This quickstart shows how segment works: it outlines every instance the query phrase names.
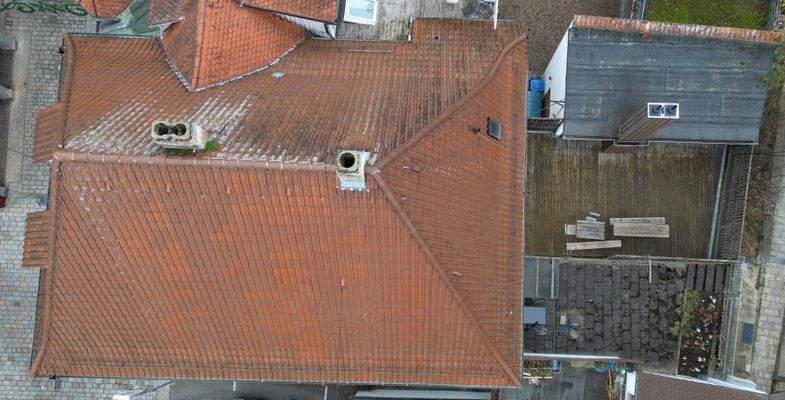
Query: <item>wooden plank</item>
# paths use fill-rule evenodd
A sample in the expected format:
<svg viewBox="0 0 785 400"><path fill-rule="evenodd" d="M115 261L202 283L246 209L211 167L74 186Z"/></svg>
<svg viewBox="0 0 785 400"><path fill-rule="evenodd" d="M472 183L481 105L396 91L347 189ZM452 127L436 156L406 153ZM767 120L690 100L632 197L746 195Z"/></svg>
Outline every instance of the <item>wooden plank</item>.
<svg viewBox="0 0 785 400"><path fill-rule="evenodd" d="M716 292L724 292L725 285L726 265L716 265L715 276L714 288Z"/></svg>
<svg viewBox="0 0 785 400"><path fill-rule="evenodd" d="M696 271L695 290L702 291L704 290L705 281L706 273L706 266L704 265L698 265Z"/></svg>
<svg viewBox="0 0 785 400"><path fill-rule="evenodd" d="M577 221L576 234L577 238L597 240L605 240L605 223L603 222L581 221Z"/></svg>
<svg viewBox="0 0 785 400"><path fill-rule="evenodd" d="M667 238L669 237L669 225L647 224L617 223L613 225L613 232L614 236L625 237L644 237Z"/></svg>
<svg viewBox="0 0 785 400"><path fill-rule="evenodd" d="M576 235L577 229L575 224L565 224L564 227L564 231L565 235L574 236Z"/></svg>
<svg viewBox="0 0 785 400"><path fill-rule="evenodd" d="M706 268L706 278L704 281L703 286L703 290L707 291L708 292L715 292L714 285L714 268L716 268L716 266L712 265L707 265Z"/></svg>
<svg viewBox="0 0 785 400"><path fill-rule="evenodd" d="M610 224L614 225L618 223L633 223L642 224L646 223L651 224L661 224L659 225L665 224L665 217L642 217L640 218L610 218Z"/></svg>
<svg viewBox="0 0 785 400"><path fill-rule="evenodd" d="M593 212L589 212L589 216L591 216L595 218L599 219L601 215L598 213Z"/></svg>
<svg viewBox="0 0 785 400"><path fill-rule="evenodd" d="M696 272L697 268L694 264L690 264L687 268L687 277L686 281L685 286L688 289L694 290L695 288L695 284Z"/></svg>
<svg viewBox="0 0 785 400"><path fill-rule="evenodd" d="M567 243L566 247L568 251L590 250L597 249L614 248L618 248L622 247L621 240L609 240L607 241L597 241L583 242Z"/></svg>
<svg viewBox="0 0 785 400"><path fill-rule="evenodd" d="M597 222L597 218L591 216L587 216L585 219L586 221Z"/></svg>

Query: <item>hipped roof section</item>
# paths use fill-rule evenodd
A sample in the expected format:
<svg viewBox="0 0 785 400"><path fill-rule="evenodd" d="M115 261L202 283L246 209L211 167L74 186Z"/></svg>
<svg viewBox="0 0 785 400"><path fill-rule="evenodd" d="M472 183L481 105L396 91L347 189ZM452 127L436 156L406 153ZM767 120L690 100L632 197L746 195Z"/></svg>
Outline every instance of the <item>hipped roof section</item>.
<svg viewBox="0 0 785 400"><path fill-rule="evenodd" d="M223 83L262 69L277 61L304 39L304 33L302 29L284 20L270 12L244 7L233 0L181 0L178 8L164 1L153 2L162 7L162 15L155 18L162 21L173 19L180 21L167 26L162 35L161 41L165 52L174 70L188 89L192 91ZM178 10L182 14L182 18L175 18Z"/></svg>
<svg viewBox="0 0 785 400"><path fill-rule="evenodd" d="M525 117L526 42L519 24L502 22L496 32L489 21L418 20L414 22L412 43L307 41L275 67L283 77L262 73L193 94L180 89L156 43L147 39L67 36L62 105L49 112L66 114L64 128L47 127L45 132L62 132L66 150L54 152L51 213L35 225L38 233L48 221L54 233L38 254L50 254L40 334L32 374L457 385L502 387L520 385L521 339L522 176ZM220 151L206 156L166 156L149 146L149 117L212 120ZM368 149L377 161L367 171L368 192L338 191L330 159L338 148ZM500 141L481 131L491 116L504 126ZM317 156L286 158L299 146ZM114 81L125 93L94 89ZM344 130L324 129L320 124L336 124Z"/></svg>

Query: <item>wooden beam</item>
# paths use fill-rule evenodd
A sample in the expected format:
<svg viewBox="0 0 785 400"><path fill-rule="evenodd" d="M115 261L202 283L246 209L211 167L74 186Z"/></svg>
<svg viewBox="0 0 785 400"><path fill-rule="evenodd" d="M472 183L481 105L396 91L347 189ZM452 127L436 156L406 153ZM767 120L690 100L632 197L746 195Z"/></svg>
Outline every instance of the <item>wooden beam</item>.
<svg viewBox="0 0 785 400"><path fill-rule="evenodd" d="M614 225L618 223L646 224L661 224L659 225L665 224L665 217L642 217L640 218L610 218L610 224Z"/></svg>
<svg viewBox="0 0 785 400"><path fill-rule="evenodd" d="M574 224L565 224L564 227L564 231L565 235L574 236L576 235L576 225Z"/></svg>
<svg viewBox="0 0 785 400"><path fill-rule="evenodd" d="M645 224L621 223L617 223L613 225L613 232L614 236L625 237L646 237L669 238L669 225L653 224L643 223Z"/></svg>
<svg viewBox="0 0 785 400"><path fill-rule="evenodd" d="M579 221L581 220L577 221L576 236L577 238L597 240L605 240L605 222Z"/></svg>
<svg viewBox="0 0 785 400"><path fill-rule="evenodd" d="M566 246L567 250L570 251L591 250L595 249L618 248L622 247L621 240L610 240L608 241L595 241L585 242L567 243Z"/></svg>

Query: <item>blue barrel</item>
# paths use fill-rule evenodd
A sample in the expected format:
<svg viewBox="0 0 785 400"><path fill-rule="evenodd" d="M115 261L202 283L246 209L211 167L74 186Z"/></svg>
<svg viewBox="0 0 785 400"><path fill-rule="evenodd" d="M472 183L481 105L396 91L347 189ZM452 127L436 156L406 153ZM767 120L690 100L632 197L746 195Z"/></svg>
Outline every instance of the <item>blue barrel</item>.
<svg viewBox="0 0 785 400"><path fill-rule="evenodd" d="M540 92L531 90L527 92L527 117L533 118L537 118L541 117L542 102L542 98L543 94Z"/></svg>
<svg viewBox="0 0 785 400"><path fill-rule="evenodd" d="M545 81L543 80L536 79L533 79L529 80L529 86L528 90L533 91L544 93L545 89Z"/></svg>

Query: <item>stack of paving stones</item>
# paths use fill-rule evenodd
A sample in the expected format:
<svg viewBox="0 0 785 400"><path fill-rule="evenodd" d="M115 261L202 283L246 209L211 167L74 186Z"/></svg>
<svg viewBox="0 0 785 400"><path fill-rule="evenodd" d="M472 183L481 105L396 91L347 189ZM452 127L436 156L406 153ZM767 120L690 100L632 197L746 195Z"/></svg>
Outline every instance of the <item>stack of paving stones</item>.
<svg viewBox="0 0 785 400"><path fill-rule="evenodd" d="M672 263L653 263L650 284L648 263L634 261L561 259L557 299L545 300L546 307L548 335L538 337L531 330L526 332L526 351L550 353L621 356L625 359L645 362L649 365L667 367L675 364L678 351L678 327L685 286L686 270L685 265ZM561 325L559 320L562 315L566 316L567 324Z"/></svg>
<svg viewBox="0 0 785 400"><path fill-rule="evenodd" d="M22 157L22 173L22 182L8 182L12 192L6 208L0 210L0 399L109 399L120 390L151 389L166 381L150 380L67 378L52 379L28 377L33 337L39 271L34 269L21 269L21 263L26 213L44 210L46 206L49 178L49 164L32 165L30 158ZM15 10L0 11L0 30L18 38L23 37L25 45L30 46L29 71L15 72L15 78L26 81L25 125L23 149L15 149L31 155L36 111L57 101L61 55L58 51L61 45L63 32L94 32L95 20L89 17L79 17L64 13L53 14L48 12L20 13ZM168 399L169 386L160 390L134 399ZM9 157L9 162L20 159ZM15 54L23 54L22 48Z"/></svg>

